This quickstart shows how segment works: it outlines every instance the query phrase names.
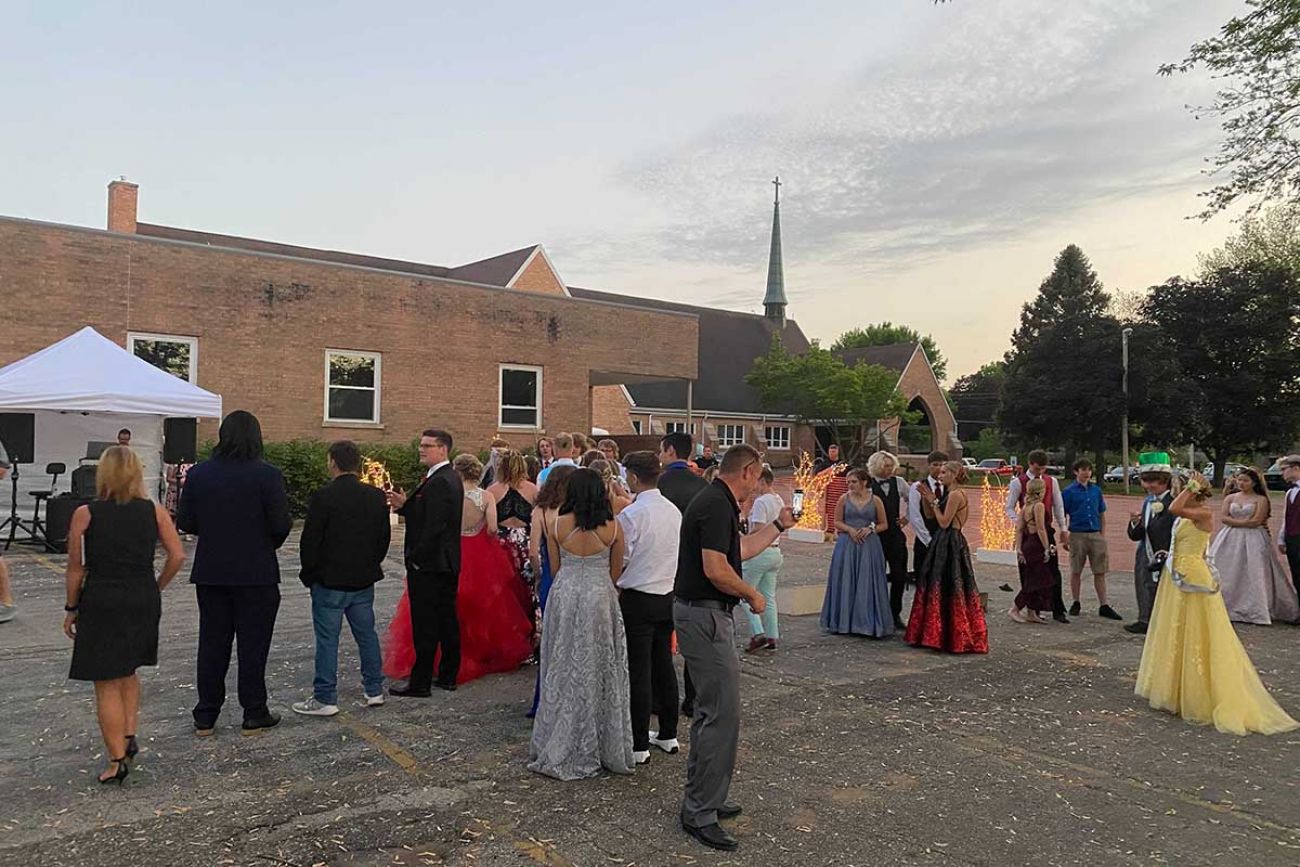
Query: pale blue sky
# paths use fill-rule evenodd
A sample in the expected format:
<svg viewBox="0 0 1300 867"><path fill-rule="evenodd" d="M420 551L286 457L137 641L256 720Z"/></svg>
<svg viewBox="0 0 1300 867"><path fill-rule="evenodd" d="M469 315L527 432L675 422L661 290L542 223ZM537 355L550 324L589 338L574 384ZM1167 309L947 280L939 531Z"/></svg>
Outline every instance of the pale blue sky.
<svg viewBox="0 0 1300 867"><path fill-rule="evenodd" d="M1157 78L1153 71L1239 10L1240 0L960 0L937 8L925 0L755 3L457 4L232 3L220 4L1 2L0 83L6 134L0 138L0 213L102 227L106 181L122 174L141 185L141 220L452 265L541 241L570 284L756 310L763 295L772 174L782 174L787 285L794 315L810 335L828 340L850 325L893 318L934 333L960 374L1002 354L1017 314L1065 243L1081 243L1109 286L1133 289L1194 268L1196 252L1219 243L1232 224L1193 222L1201 161L1217 140L1214 122L1193 120L1182 105L1205 98L1207 81Z"/></svg>

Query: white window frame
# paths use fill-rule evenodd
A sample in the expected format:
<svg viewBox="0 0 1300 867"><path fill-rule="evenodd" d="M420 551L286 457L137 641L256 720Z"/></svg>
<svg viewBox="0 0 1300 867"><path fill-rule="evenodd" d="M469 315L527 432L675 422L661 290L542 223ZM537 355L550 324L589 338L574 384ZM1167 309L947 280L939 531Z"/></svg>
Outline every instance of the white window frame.
<svg viewBox="0 0 1300 867"><path fill-rule="evenodd" d="M789 451L792 431L791 425L771 424L766 424L764 427L764 438L769 449L781 451ZM775 438L771 435L778 432L783 435Z"/></svg>
<svg viewBox="0 0 1300 867"><path fill-rule="evenodd" d="M717 425L717 435L715 444L718 448L725 449L736 445L745 444L747 436L747 426L742 423L725 423ZM739 440L732 437L723 435L724 430L729 432L738 431L740 435Z"/></svg>
<svg viewBox="0 0 1300 867"><path fill-rule="evenodd" d="M540 366L517 364L504 364L499 364L498 377L498 428L508 430L543 430L543 389L544 369ZM504 405L504 375L506 371L518 372L519 371L536 373L536 406L526 406ZM536 413L535 424L509 424L504 422L504 414L507 409L532 410Z"/></svg>
<svg viewBox="0 0 1300 867"><path fill-rule="evenodd" d="M323 422L332 425L376 425L381 423L382 369L382 353L372 351L360 350L327 348L324 353L324 389ZM373 388L357 386L330 385L330 359L334 355L367 358L375 360L374 383ZM331 388L360 391L374 391L373 415L371 419L355 419L335 418L330 415L330 405L329 398Z"/></svg>
<svg viewBox="0 0 1300 867"><path fill-rule="evenodd" d="M632 419L631 423L633 430L636 435L640 435L642 432L642 421L639 419Z"/></svg>
<svg viewBox="0 0 1300 867"><path fill-rule="evenodd" d="M161 341L187 344L190 348L190 361L188 383L197 384L198 355L199 350L197 337L192 336L137 332L128 332L127 339L127 351L135 357L135 347L136 341Z"/></svg>
<svg viewBox="0 0 1300 867"><path fill-rule="evenodd" d="M687 433L689 428L689 435L694 438L698 438L699 422L693 422L688 426L686 422L682 421L665 422L665 430L666 434L677 433Z"/></svg>

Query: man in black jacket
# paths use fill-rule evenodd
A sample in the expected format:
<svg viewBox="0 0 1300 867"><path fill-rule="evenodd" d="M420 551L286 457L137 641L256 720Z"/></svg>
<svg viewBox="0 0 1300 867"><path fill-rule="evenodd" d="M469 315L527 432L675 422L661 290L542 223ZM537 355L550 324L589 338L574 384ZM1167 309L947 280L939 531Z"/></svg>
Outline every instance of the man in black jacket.
<svg viewBox="0 0 1300 867"><path fill-rule="evenodd" d="M313 697L292 705L296 713L313 716L337 715L337 657L342 621L346 617L358 647L366 707L384 704L382 656L374 618L374 584L383 578L382 564L389 547L391 531L386 496L379 489L360 482L361 453L354 442L345 440L332 443L327 457L331 483L312 494L300 540L301 581L311 590L313 623L316 640Z"/></svg>
<svg viewBox="0 0 1300 867"><path fill-rule="evenodd" d="M694 443L692 435L683 431L668 434L661 439L659 458L663 470L658 481L658 491L683 513L693 498L701 491L709 487L709 483L692 470L688 462L689 456L693 454ZM683 663L684 698L681 706L682 716L693 717L694 711L695 688L688 668Z"/></svg>
<svg viewBox="0 0 1300 867"><path fill-rule="evenodd" d="M1172 468L1168 454L1162 453L1143 453L1139 458L1140 481L1147 494L1140 511L1131 514L1127 530L1129 538L1138 543L1135 558L1134 574L1139 613L1136 621L1123 627L1126 631L1136 634L1146 634L1153 608L1160 574L1167 560L1172 542L1172 534L1175 517L1170 508L1174 498L1171 490Z"/></svg>
<svg viewBox="0 0 1300 867"><path fill-rule="evenodd" d="M401 697L429 697L435 656L441 652L436 686L445 690L455 690L460 661L460 642L456 603L460 563L460 536L464 497L463 483L448 461L453 442L450 434L440 428L423 431L419 446L420 463L429 467L423 480L410 495L395 491L388 493L389 503L406 521L404 551L415 654L415 662L407 682L390 688L390 694Z"/></svg>

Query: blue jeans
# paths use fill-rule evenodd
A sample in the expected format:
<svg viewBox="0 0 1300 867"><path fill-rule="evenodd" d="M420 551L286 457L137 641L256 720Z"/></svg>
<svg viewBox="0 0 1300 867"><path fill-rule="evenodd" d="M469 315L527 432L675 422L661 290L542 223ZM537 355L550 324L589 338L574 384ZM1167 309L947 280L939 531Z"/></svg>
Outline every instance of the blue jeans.
<svg viewBox="0 0 1300 867"><path fill-rule="evenodd" d="M364 691L367 696L383 695L382 655L373 612L374 587L356 591L337 590L314 584L311 588L313 622L316 642L315 661L314 696L319 703L337 705L337 666L338 648L343 618L347 620L358 646Z"/></svg>
<svg viewBox="0 0 1300 867"><path fill-rule="evenodd" d="M783 564L783 554L778 547L769 547L758 555L742 563L743 581L759 590L766 600L766 607L762 615L755 615L750 609L747 603L743 606L751 627L751 636L763 634L769 639L779 639L777 611L776 586L778 576Z"/></svg>

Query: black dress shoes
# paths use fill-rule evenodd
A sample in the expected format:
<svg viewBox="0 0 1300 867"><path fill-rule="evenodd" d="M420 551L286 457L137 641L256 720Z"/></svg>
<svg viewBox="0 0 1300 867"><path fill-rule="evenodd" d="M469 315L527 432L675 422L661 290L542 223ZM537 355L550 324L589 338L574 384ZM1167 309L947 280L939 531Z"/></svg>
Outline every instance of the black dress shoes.
<svg viewBox="0 0 1300 867"><path fill-rule="evenodd" d="M242 734L249 735L271 728L279 724L281 718L277 713L270 712L264 717L252 719L245 719L242 724Z"/></svg>
<svg viewBox="0 0 1300 867"><path fill-rule="evenodd" d="M900 616L895 615L893 618L894 626L897 631L904 631L906 628L906 623L902 620Z"/></svg>
<svg viewBox="0 0 1300 867"><path fill-rule="evenodd" d="M1081 604L1079 601L1075 601L1071 606L1068 612L1069 616L1081 616Z"/></svg>
<svg viewBox="0 0 1300 867"><path fill-rule="evenodd" d="M456 691L457 687L455 682L446 683L442 682L436 682L435 685L439 689L447 691Z"/></svg>
<svg viewBox="0 0 1300 867"><path fill-rule="evenodd" d="M389 688L389 694L393 696L404 697L427 698L431 696L431 690L427 687L421 688L413 687L409 681Z"/></svg>
<svg viewBox="0 0 1300 867"><path fill-rule="evenodd" d="M1053 620L1059 623L1067 624L1070 622L1064 613L1057 613L1053 615Z"/></svg>
<svg viewBox="0 0 1300 867"><path fill-rule="evenodd" d="M1099 607L1098 613L1100 617L1118 621L1124 619L1110 605L1103 605Z"/></svg>
<svg viewBox="0 0 1300 867"><path fill-rule="evenodd" d="M716 823L697 828L687 825L683 820L682 827L685 832L708 847L724 851L735 851L738 847L738 841Z"/></svg>
<svg viewBox="0 0 1300 867"><path fill-rule="evenodd" d="M1148 628L1147 624L1139 621L1123 626L1124 630L1133 634L1146 634Z"/></svg>
<svg viewBox="0 0 1300 867"><path fill-rule="evenodd" d="M716 811L719 819L729 819L734 818L742 813L742 807L737 804L726 804Z"/></svg>

